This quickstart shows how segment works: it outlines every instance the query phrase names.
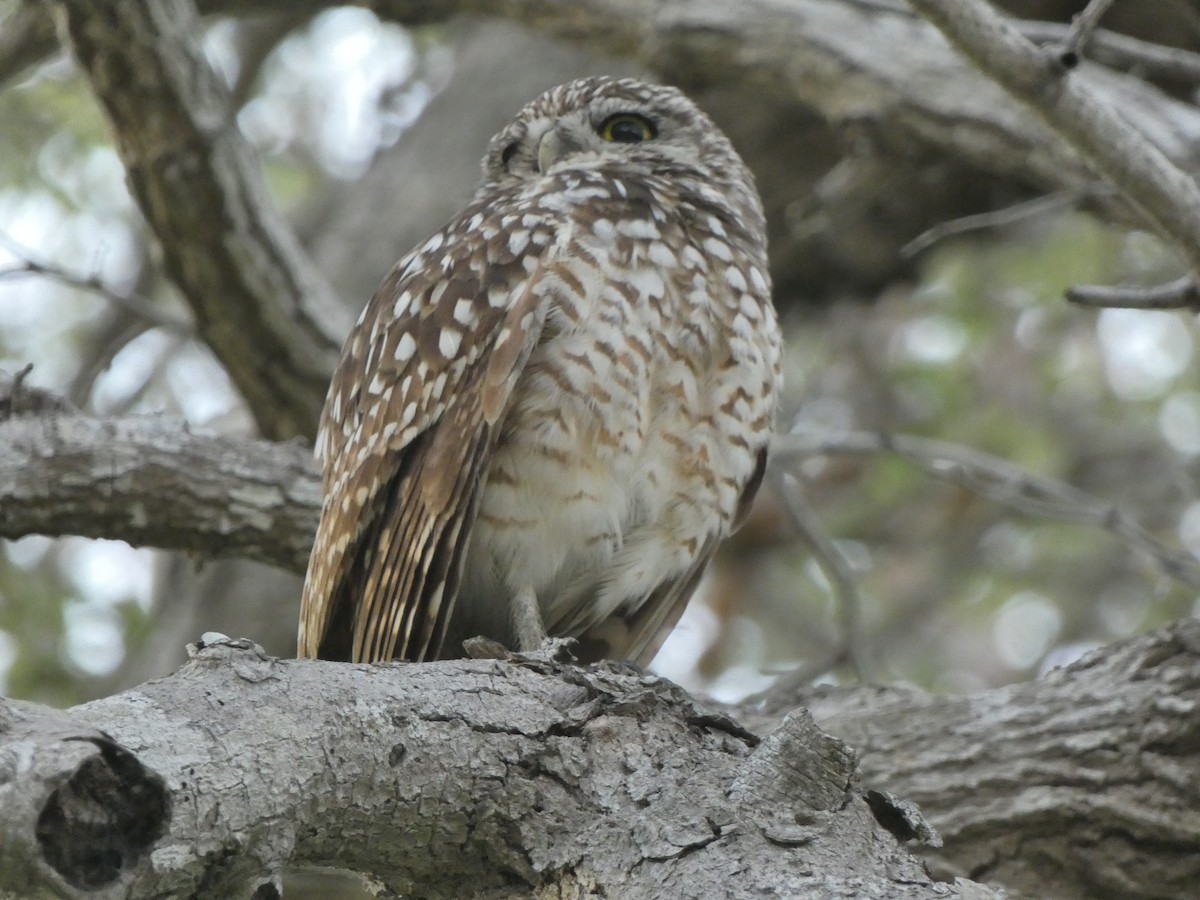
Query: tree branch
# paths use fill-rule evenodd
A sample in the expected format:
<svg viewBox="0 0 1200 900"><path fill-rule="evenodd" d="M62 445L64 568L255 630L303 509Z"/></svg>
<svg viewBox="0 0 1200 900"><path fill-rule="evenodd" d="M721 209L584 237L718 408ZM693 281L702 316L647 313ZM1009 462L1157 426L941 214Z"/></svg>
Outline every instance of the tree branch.
<svg viewBox="0 0 1200 900"><path fill-rule="evenodd" d="M786 892L823 896L847 889L846 868L859 878L855 893L894 897L966 895L967 885L934 887L880 830L859 795L850 752L811 727L793 692L762 700L743 720L769 736L760 745L736 724L699 706L671 684L621 668L482 661L367 666L268 659L248 643L208 635L179 674L63 713L0 701L0 759L13 760L0 783L0 889L29 893L45 886L70 897L245 896L290 865L340 865L373 873L393 889L431 897L476 895L505 886L590 886L581 895L687 896L683 885L703 885L706 898ZM1034 682L957 698L875 687L814 689L804 694L818 720L863 751L863 777L881 816L908 838L921 829L920 819L878 794L880 788L917 801L945 841L937 863L1040 896L1139 898L1185 895L1200 875L1200 810L1193 773L1200 762L1200 621L1184 620L1153 634L1110 646ZM64 890L65 877L94 881L93 892Z"/></svg>
<svg viewBox="0 0 1200 900"><path fill-rule="evenodd" d="M54 21L47 3L22 2L12 6L7 15L0 19L0 85L16 77L29 68L41 62L59 48Z"/></svg>
<svg viewBox="0 0 1200 900"><path fill-rule="evenodd" d="M1092 33L1088 48L1089 57L1098 63L1111 67L1133 70L1146 77L1193 84L1200 82L1200 54L1176 47L1165 46L1103 29L1098 29ZM1057 23L1046 22L1020 21L1015 25L1025 37L1039 44L1063 44L1070 33L1070 28Z"/></svg>
<svg viewBox="0 0 1200 900"><path fill-rule="evenodd" d="M983 887L937 885L884 828L857 790L852 750L820 733L805 713L793 714L763 742L663 680L621 667L470 661L372 666L270 659L250 643L208 634L180 673L58 715L0 700L0 759L12 761L0 784L0 890L74 897L222 897L275 896L284 867L335 865L372 874L394 892L429 898L526 895L531 888L555 888L558 896L645 898L866 894L899 898L995 896ZM890 804L880 811L906 839L921 829L920 817L904 822Z"/></svg>
<svg viewBox="0 0 1200 900"><path fill-rule="evenodd" d="M911 0L912 5L936 25L972 62L1013 95L1034 109L1048 125L1068 140L1098 173L1120 190L1127 201L1143 212L1149 222L1185 256L1194 272L1200 272L1200 189L1193 178L1170 161L1166 152L1145 136L1129 111L1104 100L1078 72L1066 68L1050 50L1039 48L1023 37L1010 22L981 0Z"/></svg>
<svg viewBox="0 0 1200 900"><path fill-rule="evenodd" d="M893 454L913 464L931 477L955 483L1023 514L1103 528L1133 548L1153 558L1166 574L1190 585L1200 587L1200 562L1192 554L1163 544L1118 507L1059 480L1024 469L1007 460L949 442L911 436L869 432L825 433L777 435L772 443L772 465L783 468L800 459L816 455L860 455Z"/></svg>
<svg viewBox="0 0 1200 900"><path fill-rule="evenodd" d="M42 277L71 288L95 294L110 303L123 309L148 327L157 327L174 334L191 337L194 333L190 323L159 310L149 299L133 294L122 293L108 286L96 275L85 275L69 272L64 268L36 259L32 252L16 243L10 236L0 230L0 245L20 261L0 270L0 281L28 277Z"/></svg>
<svg viewBox="0 0 1200 900"><path fill-rule="evenodd" d="M1195 276L1189 274L1168 283L1150 286L1077 285L1066 290L1066 300L1079 306L1099 308L1126 308L1148 310L1188 309L1194 312L1200 312L1200 295Z"/></svg>
<svg viewBox="0 0 1200 900"><path fill-rule="evenodd" d="M92 417L80 413L59 397L21 385L23 374L14 379L0 375L0 500L0 537L14 539L33 533L107 538L212 556L238 556L304 572L320 506L320 481L307 450L297 444L277 444L193 430L180 420L159 416ZM1166 546L1123 511L1064 482L1023 469L1006 460L951 443L903 435L858 432L778 435L772 441L771 464L779 472L810 456L834 454L896 454L931 476L958 484L1022 513L1102 528L1156 561L1169 576L1200 587L1200 564L1191 554Z"/></svg>
<svg viewBox="0 0 1200 900"><path fill-rule="evenodd" d="M843 0L817 0L791 5L755 0L731 4L718 0L590 0L552 5L540 0L450 0L437 4L408 0L380 0L371 6L382 18L408 25L463 14L502 16L553 36L631 57L702 98L755 165L770 210L773 264L783 302L794 292L808 298L821 284L879 285L904 265L897 251L909 238L944 219L978 212L999 195L1007 203L1031 190L1085 190L1096 178L1070 144L986 78L967 66L935 30L905 7L883 9ZM1072 75L1125 114L1179 165L1191 165L1194 133L1200 133L1200 112L1133 77L1090 66ZM836 193L811 191L812 182L836 160L835 134L853 151ZM326 2L258 3L260 11L317 12ZM1142 225L1144 219L1123 203L1113 202L1106 213ZM237 14L245 5L208 0L202 10ZM261 419L277 406L254 404ZM763 121L780 123L764 137ZM201 264L206 248L199 246L193 264ZM918 176L925 189L907 191ZM744 115L751 92L753 116Z"/></svg>
<svg viewBox="0 0 1200 900"><path fill-rule="evenodd" d="M68 409L63 401L0 378L0 537L15 539L33 533L106 538L199 554L202 558L234 556L266 562L301 573L305 570L320 507L320 485L309 450L296 443L281 444L224 436L191 429L180 420L160 416L90 417Z"/></svg>
<svg viewBox="0 0 1200 900"><path fill-rule="evenodd" d="M349 330L350 318L303 252L293 234L267 197L255 153L238 132L227 91L205 59L200 43L201 27L194 5L186 0L155 0L133 4L112 0L67 0L61 4L75 55L112 123L133 194L161 244L168 273L192 306L199 334L210 345L246 401L265 437L312 436L342 336Z"/></svg>
<svg viewBox="0 0 1200 900"><path fill-rule="evenodd" d="M861 751L865 782L916 801L945 841L936 857L936 867L1021 892L1023 896L1084 900L1099 897L1129 900L1189 896L1200 881L1200 789L1195 774L1200 767L1200 621L1188 618L1153 633L1108 646L1038 680L970 696L946 697L904 687L805 688L771 692L759 700L757 713L741 719L752 728L762 729L800 702L809 705L817 722Z"/></svg>
<svg viewBox="0 0 1200 900"><path fill-rule="evenodd" d="M1088 5L1074 16L1067 35L1059 49L1059 58L1066 67L1074 67L1090 49L1101 20L1115 0L1089 0Z"/></svg>

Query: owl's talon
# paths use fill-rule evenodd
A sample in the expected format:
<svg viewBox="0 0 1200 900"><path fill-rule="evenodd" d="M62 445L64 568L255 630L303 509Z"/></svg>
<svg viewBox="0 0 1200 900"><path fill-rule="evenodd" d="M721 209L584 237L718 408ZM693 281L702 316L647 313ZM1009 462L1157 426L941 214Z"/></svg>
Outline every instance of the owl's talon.
<svg viewBox="0 0 1200 900"><path fill-rule="evenodd" d="M485 636L480 635L464 640L462 645L466 657L472 659L494 659L505 660L510 658L513 654L500 642Z"/></svg>
<svg viewBox="0 0 1200 900"><path fill-rule="evenodd" d="M568 663L578 661L574 651L577 647L579 642L573 637L553 637L547 636L537 650L513 655L519 658L537 662L547 662Z"/></svg>
<svg viewBox="0 0 1200 900"><path fill-rule="evenodd" d="M577 661L574 651L578 645L578 640L570 637L546 637L537 649L524 652L510 651L499 642L484 636L477 636L463 641L463 648L467 658L478 659L493 659L519 663L534 663L543 665L553 663L569 663Z"/></svg>

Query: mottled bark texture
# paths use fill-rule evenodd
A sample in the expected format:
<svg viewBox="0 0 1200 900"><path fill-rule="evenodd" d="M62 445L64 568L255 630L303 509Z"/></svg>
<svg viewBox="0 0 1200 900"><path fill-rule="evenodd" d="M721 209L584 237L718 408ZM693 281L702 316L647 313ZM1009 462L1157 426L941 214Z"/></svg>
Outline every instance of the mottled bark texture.
<svg viewBox="0 0 1200 900"><path fill-rule="evenodd" d="M868 687L771 696L739 714L764 740L699 704L668 683L624 668L485 661L367 666L273 660L246 643L212 638L177 675L61 713L10 702L0 708L0 808L0 889L19 893L40 885L68 897L247 896L292 866L341 866L369 872L392 889L424 896L522 896L552 885L564 896L801 896L990 896L978 885L932 883L891 836L937 842L910 801L916 802L946 843L931 859L942 878L961 873L1032 896L1139 898L1186 896L1200 876L1200 621L1190 620L1098 651L1037 681L968 697L932 697L916 691ZM845 743L825 736L795 704L799 698Z"/></svg>
<svg viewBox="0 0 1200 900"><path fill-rule="evenodd" d="M1149 635L1109 646L1036 681L963 697L936 696L915 689L869 686L778 691L739 715L748 726L763 731L798 703L806 704L822 727L844 739L862 755L863 782L915 801L944 839L944 847L930 855L935 869L1014 889L1032 897L1085 898L1153 898L1193 896L1200 881L1200 620L1189 618Z"/></svg>
<svg viewBox="0 0 1200 900"><path fill-rule="evenodd" d="M976 885L935 883L884 824L907 839L921 820L878 792L865 800L852 749L821 732L803 710L788 716L764 741L696 702L670 683L623 667L496 661L361 666L268 658L252 644L209 635L178 674L60 713L6 701L0 707L0 890L81 898L272 896L289 866L339 866L367 872L393 892L428 898L531 896L536 889L564 897L699 898L770 896L993 897Z"/></svg>

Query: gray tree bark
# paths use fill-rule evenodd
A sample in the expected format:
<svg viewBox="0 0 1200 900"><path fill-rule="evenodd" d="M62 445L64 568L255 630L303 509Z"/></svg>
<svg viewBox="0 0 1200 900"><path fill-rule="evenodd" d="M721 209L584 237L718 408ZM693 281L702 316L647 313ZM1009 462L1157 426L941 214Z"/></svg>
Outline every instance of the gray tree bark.
<svg viewBox="0 0 1200 900"><path fill-rule="evenodd" d="M1109 646L1036 681L963 697L936 696L912 688L868 686L772 691L738 713L753 730L764 731L798 703L807 706L820 725L861 753L864 784L878 785L917 803L944 840L943 847L926 855L937 872L999 884L1028 896L1074 899L1193 897L1200 882L1200 620L1190 618L1148 635Z"/></svg>
<svg viewBox="0 0 1200 900"><path fill-rule="evenodd" d="M1200 621L1190 620L1101 650L1036 682L954 699L887 687L771 693L737 711L747 729L659 679L620 666L578 667L534 660L367 666L270 659L250 643L208 635L179 674L62 713L8 701L0 709L0 808L0 889L23 896L39 888L63 897L270 896L290 868L340 866L369 873L389 889L425 897L520 896L552 886L558 896L686 897L797 896L992 896L984 888L961 881L935 882L895 841L941 834L945 846L926 853L941 879L966 874L1034 897L1186 897L1200 877ZM809 703L818 722L848 743L823 735L796 700Z"/></svg>
<svg viewBox="0 0 1200 900"><path fill-rule="evenodd" d="M934 839L914 809L859 784L854 751L818 729L804 710L788 716L764 741L657 677L610 665L583 668L550 662L471 661L366 666L272 659L251 643L207 635L178 674L62 713L6 700L0 708L0 887L7 895L94 898L279 897L285 869L336 866L365 872L392 893L429 898L547 896L652 898L789 896L990 897L996 894L977 885L936 883L894 836Z"/></svg>

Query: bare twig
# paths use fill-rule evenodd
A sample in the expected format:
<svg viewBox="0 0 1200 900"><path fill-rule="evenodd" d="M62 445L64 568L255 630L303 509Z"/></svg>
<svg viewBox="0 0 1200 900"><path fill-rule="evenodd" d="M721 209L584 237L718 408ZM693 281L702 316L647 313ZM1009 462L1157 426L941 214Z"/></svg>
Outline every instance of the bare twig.
<svg viewBox="0 0 1200 900"><path fill-rule="evenodd" d="M798 536L805 543L828 580L836 601L841 627L840 645L832 652L829 667L844 662L848 663L860 681L868 680L861 657L861 599L851 564L832 539L800 490L795 478L777 469L771 479Z"/></svg>
<svg viewBox="0 0 1200 900"><path fill-rule="evenodd" d="M972 62L1004 88L1036 110L1046 123L1073 145L1095 171L1102 175L1183 253L1193 271L1200 271L1200 186L1149 139L1097 93L1087 79L1070 77L1056 56L1026 40L1010 21L982 0L911 0L911 5L937 26Z"/></svg>
<svg viewBox="0 0 1200 900"><path fill-rule="evenodd" d="M1200 82L1200 54L1182 48L1165 46L1109 30L1093 28L1087 42L1088 57L1095 62L1110 67L1128 70L1135 69L1141 74L1151 79L1168 79L1186 82ZM1067 45L1075 23L1069 26L1056 22L1019 20L1013 22L1014 27L1024 36L1038 45L1060 47ZM907 3L900 0L846 0L856 6L895 15L916 17Z"/></svg>
<svg viewBox="0 0 1200 900"><path fill-rule="evenodd" d="M1032 472L1001 458L948 442L910 436L868 432L825 433L796 433L775 437L771 447L776 466L784 466L817 455L864 455L893 454L909 462L931 477L957 484L1022 514L1102 528L1155 561L1167 575L1192 586L1200 587L1200 562L1192 554L1167 546L1118 507L1054 478Z"/></svg>
<svg viewBox="0 0 1200 900"><path fill-rule="evenodd" d="M97 275L81 275L69 272L64 268L38 260L29 250L21 246L8 235L0 231L0 244L20 261L16 264L0 269L0 280L36 276L43 277L69 287L92 293L121 308L150 325L186 337L194 337L194 329L189 322L162 312L148 299L135 294L122 293L104 284Z"/></svg>
<svg viewBox="0 0 1200 900"><path fill-rule="evenodd" d="M1113 4L1114 0L1091 0L1081 12L1074 16L1066 38L1061 46L1059 58L1063 65L1069 68L1075 67L1086 52L1098 27L1101 18Z"/></svg>
<svg viewBox="0 0 1200 900"><path fill-rule="evenodd" d="M963 217L940 223L926 230L901 248L900 253L905 258L912 258L937 243L949 237L971 231L1003 227L1053 211L1073 206L1088 193L1080 190L1065 190L1051 193L1000 209Z"/></svg>
<svg viewBox="0 0 1200 900"><path fill-rule="evenodd" d="M1185 309L1200 313L1200 293L1194 276L1189 274L1168 283L1148 287L1087 285L1073 286L1067 290L1065 296L1068 301L1084 307L1103 308L1126 308L1144 310L1162 310Z"/></svg>
<svg viewBox="0 0 1200 900"><path fill-rule="evenodd" d="M1097 63L1121 69L1133 69L1150 78L1169 79L1191 83L1200 81L1200 54L1180 48L1164 46L1106 30L1097 30L1092 34L1089 46L1089 58ZM1016 23L1017 29L1030 40L1040 45L1060 46L1066 42L1070 28L1058 23L1027 21Z"/></svg>

